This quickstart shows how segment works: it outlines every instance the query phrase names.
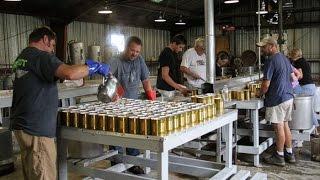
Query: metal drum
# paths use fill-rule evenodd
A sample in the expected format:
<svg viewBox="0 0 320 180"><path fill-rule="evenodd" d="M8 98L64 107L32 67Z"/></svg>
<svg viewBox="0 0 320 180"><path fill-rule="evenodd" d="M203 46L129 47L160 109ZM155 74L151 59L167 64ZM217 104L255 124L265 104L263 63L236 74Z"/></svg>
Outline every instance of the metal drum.
<svg viewBox="0 0 320 180"><path fill-rule="evenodd" d="M88 47L88 57L93 60L98 61L100 62L101 60L100 46L94 45L92 45Z"/></svg>
<svg viewBox="0 0 320 180"><path fill-rule="evenodd" d="M312 122L313 116L313 112L312 101L313 97L311 96L296 96L294 99L293 104L293 108L292 119L293 120L289 121L289 127L292 129L302 130L305 129L310 129L313 125L313 120Z"/></svg>
<svg viewBox="0 0 320 180"><path fill-rule="evenodd" d="M68 44L69 46L70 62L70 64L84 64L85 59L84 50L84 44L81 42L72 42Z"/></svg>

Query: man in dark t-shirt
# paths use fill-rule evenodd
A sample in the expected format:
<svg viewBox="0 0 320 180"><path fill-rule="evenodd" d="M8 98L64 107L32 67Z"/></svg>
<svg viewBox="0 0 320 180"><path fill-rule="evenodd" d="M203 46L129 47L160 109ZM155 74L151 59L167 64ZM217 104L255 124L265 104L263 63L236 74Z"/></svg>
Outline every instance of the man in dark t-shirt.
<svg viewBox="0 0 320 180"><path fill-rule="evenodd" d="M20 147L24 179L56 179L56 148L54 140L56 133L58 98L58 92L56 82L59 78L72 80L79 79L92 74L98 73L105 76L109 73L109 66L93 61L87 61L87 65L78 65L70 66L63 63L53 54L55 47L55 41L56 35L49 27L42 27L34 30L29 36L29 46L22 51L13 64L13 69L15 73L15 78L13 86L13 98L10 121L11 123L10 127L14 132Z"/></svg>
<svg viewBox="0 0 320 180"><path fill-rule="evenodd" d="M160 66L158 70L157 83L157 87L163 98L169 99L173 97L174 95L175 90L179 90L182 94L186 95L189 91L186 87L180 84L179 83L179 79L180 65L177 59L177 53L181 52L183 49L186 43L186 41L183 35L176 35L171 39L170 44L169 46L164 48L162 52L160 53L158 61L159 61Z"/></svg>

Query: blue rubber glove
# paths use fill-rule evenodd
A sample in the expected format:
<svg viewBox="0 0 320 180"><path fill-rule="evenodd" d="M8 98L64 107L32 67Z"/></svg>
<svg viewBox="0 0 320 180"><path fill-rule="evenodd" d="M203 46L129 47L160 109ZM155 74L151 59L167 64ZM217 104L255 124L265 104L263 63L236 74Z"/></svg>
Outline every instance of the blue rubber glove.
<svg viewBox="0 0 320 180"><path fill-rule="evenodd" d="M89 72L89 76L93 76L92 75L97 73L103 76L105 76L109 73L110 69L110 66L106 64L100 63L96 61L89 59L87 60L86 61L86 65L88 66Z"/></svg>

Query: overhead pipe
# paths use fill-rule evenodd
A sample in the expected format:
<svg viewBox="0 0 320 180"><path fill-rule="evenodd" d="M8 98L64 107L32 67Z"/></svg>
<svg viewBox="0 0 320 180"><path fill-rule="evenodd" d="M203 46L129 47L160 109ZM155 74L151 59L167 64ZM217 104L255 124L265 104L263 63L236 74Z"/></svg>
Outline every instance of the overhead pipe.
<svg viewBox="0 0 320 180"><path fill-rule="evenodd" d="M259 75L259 79L261 79L261 47L258 47L258 65ZM260 42L261 36L261 15L262 14L258 13L258 42ZM260 0L258 0L258 8L257 12L260 12L261 8L261 4Z"/></svg>
<svg viewBox="0 0 320 180"><path fill-rule="evenodd" d="M278 0L279 5L278 10L278 35L279 33L278 40L281 53L282 51L283 53L283 45L282 47L283 41L283 9L282 2L283 4L282 0Z"/></svg>
<svg viewBox="0 0 320 180"><path fill-rule="evenodd" d="M205 19L205 23L206 47L206 57L207 61L206 66L206 78L208 83L214 84L215 82L215 73L216 69L215 68L215 39L214 34L215 36L214 29L214 1L212 0L204 0Z"/></svg>

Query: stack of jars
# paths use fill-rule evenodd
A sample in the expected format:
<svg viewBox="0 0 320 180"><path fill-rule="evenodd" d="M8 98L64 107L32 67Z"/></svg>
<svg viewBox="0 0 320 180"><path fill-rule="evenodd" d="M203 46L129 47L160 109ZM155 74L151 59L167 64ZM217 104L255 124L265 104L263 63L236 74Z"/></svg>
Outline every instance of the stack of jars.
<svg viewBox="0 0 320 180"><path fill-rule="evenodd" d="M207 104L201 103L163 102L155 101L126 99L124 98L116 102L106 103L98 102L76 106L72 106L65 108L60 108L59 113L60 121L63 126L78 128L94 130L142 135L165 136L170 134L179 132L213 119L216 111L212 102L216 100L213 98Z"/></svg>

